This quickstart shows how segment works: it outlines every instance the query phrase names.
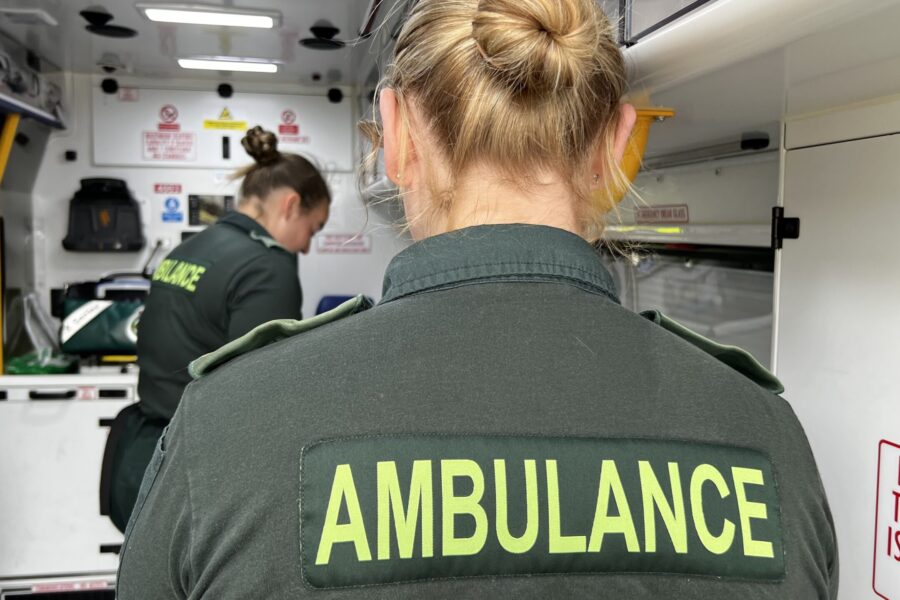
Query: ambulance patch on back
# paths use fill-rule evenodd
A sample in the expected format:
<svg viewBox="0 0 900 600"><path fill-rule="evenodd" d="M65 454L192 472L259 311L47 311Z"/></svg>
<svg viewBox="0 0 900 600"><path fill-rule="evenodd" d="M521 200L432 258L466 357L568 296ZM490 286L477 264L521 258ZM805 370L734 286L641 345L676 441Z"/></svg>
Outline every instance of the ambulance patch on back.
<svg viewBox="0 0 900 600"><path fill-rule="evenodd" d="M206 266L190 263L190 262L167 258L161 263L154 273L152 279L155 282L160 282L189 292L194 294L197 285L207 270Z"/></svg>
<svg viewBox="0 0 900 600"><path fill-rule="evenodd" d="M743 448L661 440L467 436L415 436L409 435L327 440L302 449L300 480L300 568L305 582L318 589L480 576L587 573L664 573L776 581L783 578L785 566L779 499L770 462L763 453Z"/></svg>

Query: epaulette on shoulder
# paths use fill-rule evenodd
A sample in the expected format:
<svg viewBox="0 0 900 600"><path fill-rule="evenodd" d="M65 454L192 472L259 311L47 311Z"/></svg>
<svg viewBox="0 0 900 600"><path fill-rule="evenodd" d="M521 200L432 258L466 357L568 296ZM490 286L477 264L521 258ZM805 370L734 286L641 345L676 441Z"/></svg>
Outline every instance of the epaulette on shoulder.
<svg viewBox="0 0 900 600"><path fill-rule="evenodd" d="M701 335L694 332L657 311L653 310L639 313L644 317L660 326L739 372L753 381L761 387L775 394L780 394L784 392L784 387L780 380L763 366L750 354L739 347L719 344Z"/></svg>
<svg viewBox="0 0 900 600"><path fill-rule="evenodd" d="M284 319L271 321L258 326L243 336L229 342L218 349L202 356L190 363L188 370L193 379L199 379L223 364L236 357L287 338L292 337L366 310L372 306L372 300L365 295L360 295L329 311L305 320Z"/></svg>

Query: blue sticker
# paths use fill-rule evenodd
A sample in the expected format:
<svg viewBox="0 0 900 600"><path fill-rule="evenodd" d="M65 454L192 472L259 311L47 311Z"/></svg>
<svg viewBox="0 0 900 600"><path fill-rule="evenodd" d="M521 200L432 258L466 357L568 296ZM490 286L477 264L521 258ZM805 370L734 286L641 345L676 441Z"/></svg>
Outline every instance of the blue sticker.
<svg viewBox="0 0 900 600"><path fill-rule="evenodd" d="M162 222L182 222L184 219L184 214L179 210L180 206L180 200L176 197L167 197L164 202L165 211L162 215Z"/></svg>

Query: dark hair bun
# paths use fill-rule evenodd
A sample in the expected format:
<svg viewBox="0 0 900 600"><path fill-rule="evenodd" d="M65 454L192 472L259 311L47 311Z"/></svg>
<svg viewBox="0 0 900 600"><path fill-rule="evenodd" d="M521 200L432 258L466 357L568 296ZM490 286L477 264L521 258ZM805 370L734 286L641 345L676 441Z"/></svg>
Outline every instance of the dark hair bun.
<svg viewBox="0 0 900 600"><path fill-rule="evenodd" d="M273 164L279 161L281 155L277 148L278 141L277 136L273 133L263 129L258 125L247 131L247 132L241 143L246 151L258 164L263 165Z"/></svg>

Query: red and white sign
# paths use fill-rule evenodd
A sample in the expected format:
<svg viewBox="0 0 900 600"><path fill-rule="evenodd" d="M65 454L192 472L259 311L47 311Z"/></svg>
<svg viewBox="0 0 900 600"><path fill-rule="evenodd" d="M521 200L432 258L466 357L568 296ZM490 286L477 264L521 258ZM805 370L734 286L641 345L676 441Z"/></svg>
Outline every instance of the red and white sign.
<svg viewBox="0 0 900 600"><path fill-rule="evenodd" d="M689 210L687 205L656 205L658 206L639 207L636 212L636 222L639 224L664 223L689 223Z"/></svg>
<svg viewBox="0 0 900 600"><path fill-rule="evenodd" d="M139 101L139 92L138 88L123 87L118 89L118 100L122 102L135 102Z"/></svg>
<svg viewBox="0 0 900 600"><path fill-rule="evenodd" d="M157 161L196 161L196 134L188 132L160 131L144 131L142 136L143 148L143 159Z"/></svg>
<svg viewBox="0 0 900 600"><path fill-rule="evenodd" d="M879 445L878 474L876 501L875 543L873 569L873 589L878 596L887 600L900 600L900 445L882 439Z"/></svg>
<svg viewBox="0 0 900 600"><path fill-rule="evenodd" d="M158 131L180 131L180 125L176 122L179 115L177 108L171 104L167 104L162 106L159 112L160 123L158 125Z"/></svg>
<svg viewBox="0 0 900 600"><path fill-rule="evenodd" d="M159 194L164 194L168 195L175 194L182 194L182 184L162 183L155 183L154 186L154 193Z"/></svg>
<svg viewBox="0 0 900 600"><path fill-rule="evenodd" d="M349 233L346 234L334 233L328 234L319 234L316 238L316 249L319 254L370 254L372 251L372 243L370 235L365 235Z"/></svg>
<svg viewBox="0 0 900 600"><path fill-rule="evenodd" d="M96 400L98 397L98 390L96 386L78 386L77 397L78 400Z"/></svg>
<svg viewBox="0 0 900 600"><path fill-rule="evenodd" d="M296 114L292 109L287 109L282 112L281 117L282 121L279 127L279 136L291 136L289 137L282 137L283 141L297 143L300 141L294 139L295 136L299 136L299 125L296 124Z"/></svg>

